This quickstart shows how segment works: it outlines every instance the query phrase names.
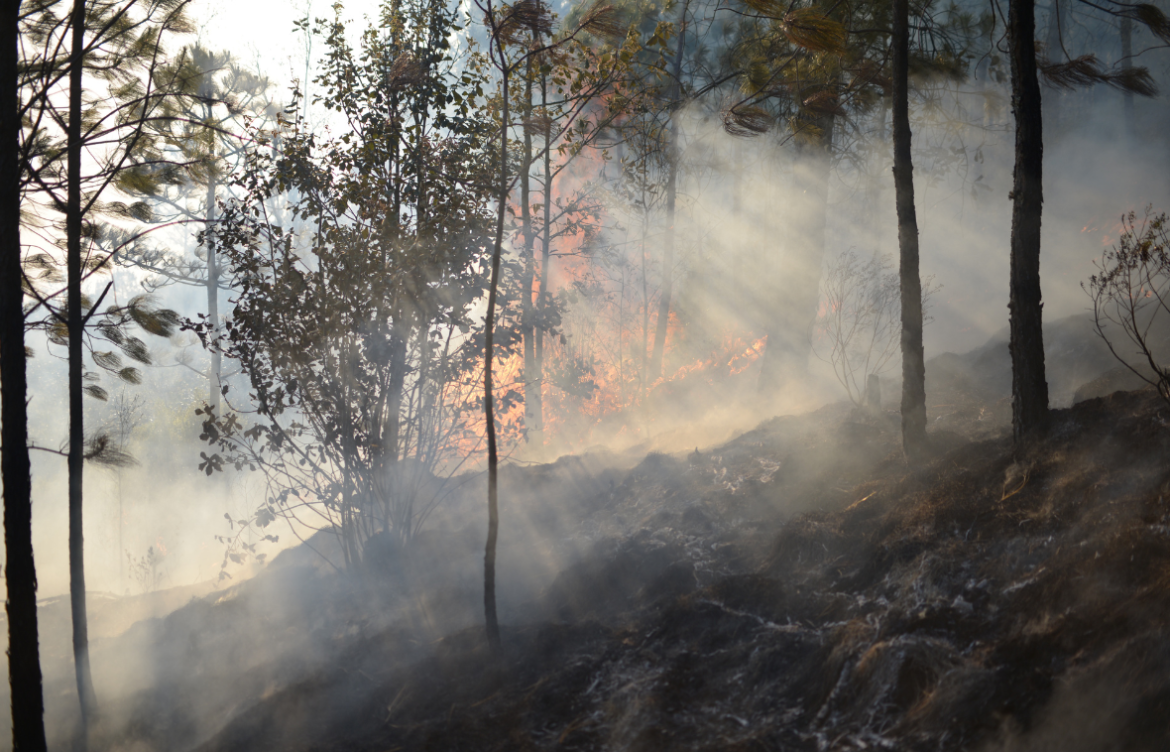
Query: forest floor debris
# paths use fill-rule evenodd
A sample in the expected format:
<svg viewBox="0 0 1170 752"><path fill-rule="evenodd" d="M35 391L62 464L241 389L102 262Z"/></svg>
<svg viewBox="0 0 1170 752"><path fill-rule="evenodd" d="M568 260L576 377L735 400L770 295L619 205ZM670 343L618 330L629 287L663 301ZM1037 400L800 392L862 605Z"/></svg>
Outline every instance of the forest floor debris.
<svg viewBox="0 0 1170 752"><path fill-rule="evenodd" d="M139 630L137 640L171 663L123 705L132 721L107 729L113 749L290 750L863 750L1162 750L1170 744L1170 413L1152 391L1115 394L1054 412L1050 438L1013 454L1002 421L993 431L974 409L935 431L937 454L921 467L908 468L900 457L897 413L870 413L841 405L770 421L717 449L680 456L650 455L630 470L585 471L570 464L508 471L552 500L558 483L573 479L568 512L530 525L534 547L568 552L553 560L560 573L505 611L503 656L493 660L482 637L474 580L421 600L398 593L371 599L370 590L319 569L292 566L240 586L234 598L199 601ZM246 642L228 628L234 618L250 626ZM278 580L310 595L290 600Z"/></svg>

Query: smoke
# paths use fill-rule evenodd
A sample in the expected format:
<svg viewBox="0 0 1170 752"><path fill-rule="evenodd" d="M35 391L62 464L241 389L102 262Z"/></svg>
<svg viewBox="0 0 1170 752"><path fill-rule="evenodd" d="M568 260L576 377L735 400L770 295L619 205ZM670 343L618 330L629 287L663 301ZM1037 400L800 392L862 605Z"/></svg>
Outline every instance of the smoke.
<svg viewBox="0 0 1170 752"><path fill-rule="evenodd" d="M612 195L605 208L605 226L587 260L554 267L553 288L576 292L566 300L563 331L576 360L587 363L599 394L586 411L590 420L567 427L545 457L589 445L677 451L716 443L758 421L761 414L803 411L846 396L827 362L829 347L806 349L807 376L778 390L758 389L759 355L770 327L785 325L770 337L778 345L819 338L807 292L844 253L898 259L887 111L837 118L834 135L837 151L826 201L818 207L809 160L801 157L801 144L784 125L751 139L726 134L718 114L695 104L680 115L678 198L673 230L674 268L662 268L671 234L661 184L633 199ZM927 303L926 358L971 351L992 340L1006 342L1014 139L1006 85L971 79L961 84L918 81L918 100L913 112L916 205L921 247L921 275L937 290ZM1116 115L1122 94L1105 90L1065 93L1044 89L1049 104L1041 271L1047 323L1086 313L1090 304L1081 284L1095 271L1094 260L1118 238L1119 218L1124 212L1167 205L1167 140L1153 128L1161 103L1138 102L1135 137ZM640 381L650 352L667 270L673 277L671 317L661 383ZM1109 366L1099 359L1074 372L1060 372L1069 363L1053 362L1054 404L1068 404L1074 389ZM900 360L895 356L880 374L887 399L900 392ZM596 172L618 181L629 153L618 148ZM566 389L557 383L546 389L546 403L562 399ZM827 217L822 234L814 217L818 211Z"/></svg>
<svg viewBox="0 0 1170 752"><path fill-rule="evenodd" d="M751 139L728 136L716 114L696 106L679 113L681 169L675 218L665 216L661 185L651 186L645 213L615 194L606 195L601 229L585 255L554 262L551 288L562 293L564 342L550 338L547 447L513 447L513 460L546 460L571 452L593 451L548 467L543 481L504 469L500 612L508 622L538 613L537 601L559 574L590 552L590 535L565 536L566 525L590 505L602 504L631 464L645 452L707 450L772 415L803 412L846 397L829 364L807 353L807 376L774 393L758 389L761 352L774 322L788 321L794 340L816 336L808 284L846 251L897 257L892 176L881 111L838 123L838 153L824 206L809 198L810 177L785 126ZM331 655L338 624L370 632L399 623L402 646L433 639L479 620L483 526L481 478L470 476L419 535L420 560L402 563L410 585L389 595L374 616L359 607L364 591L351 590L305 549L276 556L299 540L290 530L261 549L272 563L250 591L237 584L254 570L229 565L230 580L219 580L226 548L215 538L239 532L225 520L247 518L266 493L256 474L205 476L197 470L199 422L193 411L203 402L207 382L182 364L177 343L156 348L162 368L145 368L143 386L110 393L140 400L142 420L129 431L125 447L139 463L126 469L86 469L86 568L99 695L130 707L158 685L182 688L177 700L194 702L184 721L165 732L192 744L247 702L312 671ZM938 284L925 333L926 359L988 346L1001 365L1005 356L1013 139L1005 87L973 80L937 93L947 104L914 110L916 197L924 274ZM1046 151L1044 237L1041 266L1047 322L1085 312L1089 302L1081 289L1102 249L1117 241L1117 218L1126 211L1170 206L1162 101L1138 102L1138 136L1129 136L1117 117L1121 94L1096 91L1051 96ZM64 457L36 452L34 470L34 539L42 603L42 645L52 724L67 737L72 710L67 594L68 574ZM37 445L56 450L65 436L64 364L33 342L32 435ZM665 273L675 281L661 381L647 375ZM1069 359L1050 361L1055 403L1070 399L1075 387L1099 374ZM182 311L197 310L200 291L170 287L159 302ZM87 403L87 426L110 429L118 422L114 404ZM897 358L881 375L888 406L895 402L900 378ZM589 162L594 174L616 180L622 153L613 162ZM673 223L675 265L663 268L669 222ZM957 103L970 118L958 124L937 114ZM800 231L819 210L825 217L824 233ZM352 619L317 617L313 611L333 607ZM928 412L939 417L933 384L928 381ZM1046 728L1059 729L1064 711L1060 702ZM562 192L585 185L584 167ZM964 360L965 375L995 380L976 371ZM250 667L267 667L244 681ZM190 364L203 368L197 348ZM185 605L183 618L165 618ZM313 543L327 549L328 534Z"/></svg>
<svg viewBox="0 0 1170 752"><path fill-rule="evenodd" d="M154 354L162 367L145 367L142 386L107 386L111 397L106 403L86 398L86 434L106 434L135 460L133 465L117 468L88 462L85 471L85 525L87 589L122 596L217 579L224 549L213 537L232 532L223 516L246 517L264 492L248 474L206 476L197 470L200 424L194 410L206 401L206 380L176 364L165 343ZM52 597L68 593L67 519L65 457L45 452L34 452L34 542L38 565L39 596ZM55 450L67 439L63 393L63 364L44 356L33 359L37 377L32 388L31 439L35 445Z"/></svg>

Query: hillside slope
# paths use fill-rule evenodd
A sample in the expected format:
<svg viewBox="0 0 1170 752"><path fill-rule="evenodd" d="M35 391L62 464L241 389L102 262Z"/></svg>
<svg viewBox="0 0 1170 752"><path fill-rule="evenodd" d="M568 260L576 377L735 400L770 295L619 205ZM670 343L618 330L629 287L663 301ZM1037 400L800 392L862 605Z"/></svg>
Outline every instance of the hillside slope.
<svg viewBox="0 0 1170 752"><path fill-rule="evenodd" d="M595 548L548 587L528 623L505 625L503 658L493 662L474 626L417 649L406 663L388 634L355 639L331 666L256 703L201 750L701 750L808 749L1163 750L1170 745L1170 413L1150 392L1091 400L1055 413L1052 438L1014 457L1005 438L968 442L960 433L938 434L939 456L912 472L898 459L896 415L866 416L838 407L772 422L709 455L647 458L577 523L595 538ZM816 509L784 522L779 509Z"/></svg>

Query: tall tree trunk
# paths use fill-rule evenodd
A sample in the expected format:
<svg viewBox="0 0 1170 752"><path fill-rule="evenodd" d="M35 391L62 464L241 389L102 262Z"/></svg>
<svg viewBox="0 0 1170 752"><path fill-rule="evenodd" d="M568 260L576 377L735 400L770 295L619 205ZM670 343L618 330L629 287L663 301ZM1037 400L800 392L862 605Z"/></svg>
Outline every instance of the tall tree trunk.
<svg viewBox="0 0 1170 752"><path fill-rule="evenodd" d="M363 560L361 526L365 488L361 487L360 473L354 469L358 464L357 458L358 454L355 421L352 410L353 400L352 382L354 357L352 340L346 336L339 347L340 353L338 368L338 388L341 417L340 422L343 461L342 510L342 534L346 563L351 572L360 574Z"/></svg>
<svg viewBox="0 0 1170 752"><path fill-rule="evenodd" d="M1132 34L1133 28L1131 19L1123 16L1120 20L1121 64L1122 70L1131 70L1133 66ZM1122 89L1125 132L1128 138L1134 139L1136 135L1136 129L1134 105L1134 93L1127 89Z"/></svg>
<svg viewBox="0 0 1170 752"><path fill-rule="evenodd" d="M18 156L20 149L17 79L19 32L19 0L3 0L0 4L0 144L7 145L0 149L0 385L0 415L2 419L0 461L3 489L6 558L4 570L7 588L8 660L12 718L13 748L15 752L44 752L46 748L42 679L39 656L36 592L37 586L32 540L31 469L27 439L27 380L24 329L20 233L20 166Z"/></svg>
<svg viewBox="0 0 1170 752"><path fill-rule="evenodd" d="M537 384L532 396L529 435L529 442L542 447L544 443L543 420L543 392L544 336L544 318L549 302L549 282L551 251L551 211L553 174L551 153L552 135L551 127L545 134L545 147L543 155L543 195L542 252L539 276L539 291L537 297L536 310L541 323L535 329L535 338L532 380ZM547 104L547 73L541 70L541 92L542 110Z"/></svg>
<svg viewBox="0 0 1170 752"><path fill-rule="evenodd" d="M1016 123L1015 156L1010 261L1010 348L1013 370L1012 379L1013 431L1017 442L1046 430L1048 414L1048 390L1045 375L1040 277L1039 273L1041 244L1043 139L1041 97L1036 68L1034 0L1010 0L1008 33L1011 59L1012 99Z"/></svg>
<svg viewBox="0 0 1170 752"><path fill-rule="evenodd" d="M489 296L485 319L484 386L484 408L488 455L488 531L485 549L484 594L486 636L493 651L498 652L500 648L500 636L496 602L495 569L499 524L498 501L498 453L494 414L493 377L494 329L501 261L504 222L508 197L507 159L509 114L509 73L501 44L497 38L496 42L502 70L502 102L499 171L500 189L498 199L496 231L492 251Z"/></svg>
<svg viewBox="0 0 1170 752"><path fill-rule="evenodd" d="M835 119L831 113L818 117L813 123L819 132L816 137L798 143L796 158L799 169L797 178L803 197L796 205L795 242L803 247L803 253L791 267L785 270L783 289L789 292L773 302L766 327L767 339L761 361L758 389L762 395L774 396L790 380L806 375L810 348L809 330L815 319L820 298L820 281L824 252L828 197Z"/></svg>
<svg viewBox="0 0 1170 752"><path fill-rule="evenodd" d="M908 59L909 55L908 0L894 0L892 37L894 174L900 255L901 330L902 372L903 377L901 409L903 446L905 455L912 460L920 459L927 446L926 424L922 294L919 266L919 240L914 199L913 169L911 151L911 133L908 112Z"/></svg>
<svg viewBox="0 0 1170 752"><path fill-rule="evenodd" d="M207 278L206 287L208 314L208 322L211 327L211 341L214 342L218 334L219 316L218 309L218 298L220 274L213 235L216 216L216 191L217 183L213 165L209 180L206 198L205 246L207 257ZM219 350L213 346L210 351L211 362L208 370L209 390L209 404L219 416L222 362ZM213 148L212 161L214 166L215 155Z"/></svg>
<svg viewBox="0 0 1170 752"><path fill-rule="evenodd" d="M671 120L666 147L667 175L666 188L666 225L664 237L662 279L653 348L647 381L652 382L661 376L673 293L673 269L675 261L675 238L677 183L679 157L677 116L681 95L681 70L687 30L686 15L689 3L684 3L680 9L679 22L680 30L672 69Z"/></svg>
<svg viewBox="0 0 1170 752"><path fill-rule="evenodd" d="M535 377L535 336L533 294L535 274L535 231L531 208L531 169L533 161L532 120L533 79L532 74L532 57L526 63L523 107L524 113L522 152L519 178L520 188L522 247L521 304L521 326L524 378L525 425L527 442L532 443L535 437L531 428L538 420L540 382Z"/></svg>
<svg viewBox="0 0 1170 752"><path fill-rule="evenodd" d="M67 147L67 202L66 223L67 245L67 295L69 424L68 486L70 586L75 674L80 707L79 749L87 746L89 724L96 711L96 700L91 672L88 646L83 537L83 478L84 456L83 395L83 318L81 294L82 259L81 239L82 225L81 194L81 141L82 83L86 10L84 0L75 0L71 16L72 39Z"/></svg>
<svg viewBox="0 0 1170 752"><path fill-rule="evenodd" d="M401 455L401 412L405 385L407 350L413 327L407 325L403 316L403 333L393 332L390 337L388 393L382 440L382 462L383 478L391 480L386 490L390 494L399 495L404 493L404 483L397 466ZM399 518L392 520L395 534L401 543L408 543L412 533L412 521L408 505L396 504ZM425 327L421 336L426 337ZM392 505L395 499L387 499Z"/></svg>

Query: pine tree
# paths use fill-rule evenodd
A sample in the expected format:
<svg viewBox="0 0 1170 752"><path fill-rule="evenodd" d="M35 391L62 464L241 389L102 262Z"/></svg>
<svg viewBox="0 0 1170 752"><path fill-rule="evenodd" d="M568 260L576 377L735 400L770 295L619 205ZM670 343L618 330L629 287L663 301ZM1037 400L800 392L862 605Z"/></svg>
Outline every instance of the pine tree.
<svg viewBox="0 0 1170 752"><path fill-rule="evenodd" d="M0 140L0 253L0 389L2 429L0 461L3 488L6 559L4 570L7 589L8 657L12 720L13 748L16 752L43 752L46 748L42 679L40 666L36 593L36 576L32 542L31 466L28 447L27 380L23 301L24 293L20 228L20 123L18 90L19 0L4 0L0 5Z"/></svg>
<svg viewBox="0 0 1170 752"><path fill-rule="evenodd" d="M63 313L44 297L39 300L50 316L51 341L65 344L68 350L69 434L68 455L70 583L74 663L81 715L77 744L84 749L97 706L89 658L85 584L83 526L83 470L86 459L120 461L108 454L108 442L87 442L84 431L82 402L85 392L104 398L104 391L85 380L85 329L98 313L110 284L95 303L82 295L82 281L109 264L111 253L101 254L98 215L112 207L102 205L98 199L116 181L153 160L153 126L174 116L169 99L177 93L155 75L166 55L160 43L169 33L188 31L183 0L172 0L139 10L132 0L111 3L74 0L66 28L56 22L49 6L35 9L42 14L32 22L41 44L38 92L25 92L26 100L51 122L63 123L64 176L51 136L34 131L26 135L25 184L34 192L24 197L29 204L64 214L66 301ZM168 337L178 319L170 312L152 312L137 299L120 311L110 308L97 323L105 337L142 362L150 362L143 345L125 335L117 318L131 319L150 332ZM122 368L117 355L95 353L95 362L133 384L140 380L135 369ZM96 170L83 175L82 151L96 144L106 145ZM109 87L106 93L86 97L85 76L88 71ZM54 92L61 79L66 79L66 113L55 112ZM52 49L68 50L59 56Z"/></svg>
<svg viewBox="0 0 1170 752"><path fill-rule="evenodd" d="M914 201L914 191L909 112L909 0L895 0L893 13L892 60L893 73L892 80L894 158L894 175L900 254L900 284L902 327L902 400L901 404L903 449L908 458L917 459L923 455L926 445L925 368L924 364L922 290L919 268L919 240Z"/></svg>
<svg viewBox="0 0 1170 752"><path fill-rule="evenodd" d="M276 120L277 108L267 94L271 83L263 76L240 66L229 53L212 51L197 44L186 47L159 75L174 82L174 88L183 94L174 100L175 117L162 135L171 146L168 159L146 175L136 175L120 182L118 188L149 206L153 224L187 224L191 233L205 239L193 258L150 242L134 242L118 254L117 262L153 272L154 276L143 283L152 292L170 283L201 287L206 291L207 320L213 324L212 339L218 336L220 294L228 289L216 257L214 238L217 204L230 175L244 164L245 154ZM212 347L208 369L199 373L208 380L208 404L218 413L223 383L221 353Z"/></svg>

